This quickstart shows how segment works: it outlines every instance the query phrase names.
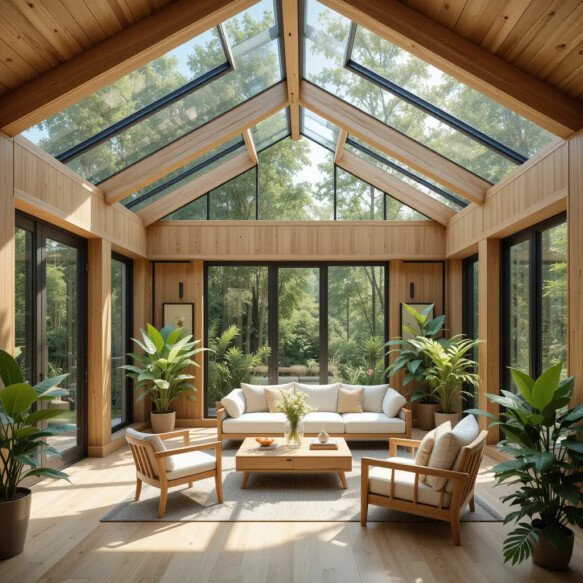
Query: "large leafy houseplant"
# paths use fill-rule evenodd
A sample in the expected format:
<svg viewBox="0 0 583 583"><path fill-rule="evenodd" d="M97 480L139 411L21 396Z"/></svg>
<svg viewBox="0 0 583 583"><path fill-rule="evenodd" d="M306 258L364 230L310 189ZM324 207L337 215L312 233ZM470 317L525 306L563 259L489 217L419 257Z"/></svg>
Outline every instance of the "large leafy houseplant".
<svg viewBox="0 0 583 583"><path fill-rule="evenodd" d="M501 395L487 395L488 399L504 408L498 419L488 412L480 410L468 411L494 419L490 425L497 425L504 433L505 438L498 447L514 459L498 464L493 469L498 484L505 483L514 487L514 491L501 499L515 509L506 516L505 523L513 522L518 525L506 538L503 548L504 560L516 564L531 556L537 564L551 568L564 568L568 565L573 547L573 533L567 525L583 526L583 495L580 485L583 480L583 443L577 440L577 434L582 432L583 404L569 410L565 410L572 399L574 377L561 380L562 363L549 368L536 380L516 369L510 369L519 394L503 390Z"/></svg>
<svg viewBox="0 0 583 583"><path fill-rule="evenodd" d="M67 391L57 386L69 375L65 374L46 379L34 386L25 382L21 369L14 357L0 349L0 376L3 386L0 390L0 525L0 560L21 553L24 546L30 510L30 490L19 485L28 477L48 477L60 479L68 479L66 473L50 468L41 467L42 454L58 456L58 451L46 443L44 439L59 432L57 427L39 427L39 423L44 422L61 415L61 410L41 408L42 402L68 395Z"/></svg>
<svg viewBox="0 0 583 583"><path fill-rule="evenodd" d="M153 430L160 432L173 429L175 413L170 409L173 402L183 393L189 394L189 399L196 399L192 394L196 389L192 383L193 375L187 372L187 367L199 365L192 358L206 349L197 346L200 341L185 333L184 329L170 326L158 330L148 323L145 330L141 330L142 340L132 339L143 350L143 354L131 353L135 364L122 366L135 381L134 389L139 393L138 399L149 397L153 406L151 417ZM169 416L165 422L172 426L161 427L162 419L156 415L164 415Z"/></svg>

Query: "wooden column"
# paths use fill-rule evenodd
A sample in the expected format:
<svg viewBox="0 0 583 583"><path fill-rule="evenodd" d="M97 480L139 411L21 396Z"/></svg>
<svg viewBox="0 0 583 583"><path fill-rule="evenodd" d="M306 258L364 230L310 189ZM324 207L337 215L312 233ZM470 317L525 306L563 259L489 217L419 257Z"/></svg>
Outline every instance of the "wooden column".
<svg viewBox="0 0 583 583"><path fill-rule="evenodd" d="M486 393L498 393L500 381L500 239L482 239L479 244L479 337L481 341L478 353L479 372L481 381L478 400L480 408L488 411L494 415L498 415L498 406L486 398ZM499 430L495 427L489 430L488 443L493 444L499 442ZM479 421L481 429L486 429L489 422L485 417L480 417Z"/></svg>
<svg viewBox="0 0 583 583"><path fill-rule="evenodd" d="M449 337L461 334L463 330L462 329L463 279L462 274L462 259L448 259L446 266L446 325Z"/></svg>
<svg viewBox="0 0 583 583"><path fill-rule="evenodd" d="M402 260L394 260L389 262L389 339L394 339L401 336L400 321L400 305L402 300L401 287L403 264ZM402 375L398 374L388 380L391 386L400 392L403 392L402 387ZM396 355L391 355L390 362L394 361Z"/></svg>
<svg viewBox="0 0 583 583"><path fill-rule="evenodd" d="M204 340L204 261L200 260L194 260L194 282L193 282L195 311L194 338L201 341L198 346L203 346ZM195 405L195 418L204 422L204 356L202 353L196 356L195 361L199 366L195 368L195 379L194 383L197 389ZM203 423L205 426L207 421L209 425L216 425L216 420L207 420Z"/></svg>
<svg viewBox="0 0 583 583"><path fill-rule="evenodd" d="M583 237L583 133L580 133L569 142L569 188L568 211L568 332L568 366L569 374L575 376L575 382L572 406L583 404Z"/></svg>
<svg viewBox="0 0 583 583"><path fill-rule="evenodd" d="M14 160L13 141L0 133L0 275L0 348L14 355L15 343L15 223L14 188Z"/></svg>
<svg viewBox="0 0 583 583"><path fill-rule="evenodd" d="M146 324L151 321L151 278L150 265L148 261L144 259L135 259L133 265L133 338L141 339L140 329L145 328ZM138 394L134 392L133 403L133 422L143 422L149 420L149 401L146 399L137 399ZM139 347L134 344L132 349L139 352Z"/></svg>
<svg viewBox="0 0 583 583"><path fill-rule="evenodd" d="M102 457L106 452L106 447L112 440L111 427L111 243L103 239L89 239L88 244L88 264L89 268L88 287L88 396L88 457Z"/></svg>

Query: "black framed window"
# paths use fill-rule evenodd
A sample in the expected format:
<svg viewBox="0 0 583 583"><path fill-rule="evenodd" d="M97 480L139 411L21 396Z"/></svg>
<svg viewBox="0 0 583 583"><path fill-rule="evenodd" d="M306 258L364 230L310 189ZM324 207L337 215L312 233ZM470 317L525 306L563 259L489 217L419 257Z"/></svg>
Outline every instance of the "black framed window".
<svg viewBox="0 0 583 583"><path fill-rule="evenodd" d="M567 233L566 216L562 214L504 240L502 251L502 305L501 315L502 355L502 387L514 390L508 367L518 368L534 377L539 376L544 369L557 362L566 362L567 354Z"/></svg>
<svg viewBox="0 0 583 583"><path fill-rule="evenodd" d="M133 260L113 252L111 270L111 424L114 431L130 423L132 418L132 387L131 380L121 366L130 362L127 355L131 350L131 339L133 328L133 311L132 307L133 295Z"/></svg>
<svg viewBox="0 0 583 583"><path fill-rule="evenodd" d="M463 278L462 283L462 329L465 336L472 339L479 339L479 329L478 325L479 313L479 262L478 255L474 255L463 260L462 269L462 274ZM464 400L464 409L476 406L475 387L466 387L465 390L474 394L471 399L468 395ZM478 356L479 346L468 356L477 362Z"/></svg>
<svg viewBox="0 0 583 583"><path fill-rule="evenodd" d="M312 384L342 381L354 384L375 384L384 382L385 358L384 344L388 338L388 263L283 263L267 262L247 263L205 262L205 345L214 351L205 355L205 410L207 416L215 416L215 402L240 384L240 378L233 378L228 372L249 364L251 371L248 381L257 384L273 384L293 381Z"/></svg>

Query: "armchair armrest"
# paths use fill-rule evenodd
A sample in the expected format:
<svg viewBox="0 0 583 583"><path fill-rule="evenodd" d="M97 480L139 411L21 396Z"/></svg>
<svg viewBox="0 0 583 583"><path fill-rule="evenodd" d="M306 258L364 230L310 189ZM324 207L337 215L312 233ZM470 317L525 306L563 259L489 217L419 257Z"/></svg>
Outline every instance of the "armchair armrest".
<svg viewBox="0 0 583 583"><path fill-rule="evenodd" d="M215 449L218 458L222 452L221 443L217 441L209 443L196 445L189 445L187 446L159 452L154 452L154 458L159 459L196 451L200 451L212 449Z"/></svg>
<svg viewBox="0 0 583 583"><path fill-rule="evenodd" d="M399 463L387 460L383 460L372 458L361 458L361 466L367 466L367 472L369 467L383 467L389 469L414 473L414 474L427 475L438 477L446 478L463 483L468 479L469 474L463 472L459 472L451 470L447 470L412 464Z"/></svg>
<svg viewBox="0 0 583 583"><path fill-rule="evenodd" d="M389 443L389 454L391 458L396 455L398 446L403 446L408 448L412 450L418 448L421 442L420 440L416 440L404 438L400 438L390 438Z"/></svg>
<svg viewBox="0 0 583 583"><path fill-rule="evenodd" d="M184 443L187 446L190 442L190 433L189 429L183 429L181 430L177 430L165 433L158 434L161 440L165 440L174 438L179 437L183 437Z"/></svg>
<svg viewBox="0 0 583 583"><path fill-rule="evenodd" d="M217 426L217 438L221 443L222 441L222 433L223 435L222 428L223 420L228 416L225 408L221 407L216 410Z"/></svg>

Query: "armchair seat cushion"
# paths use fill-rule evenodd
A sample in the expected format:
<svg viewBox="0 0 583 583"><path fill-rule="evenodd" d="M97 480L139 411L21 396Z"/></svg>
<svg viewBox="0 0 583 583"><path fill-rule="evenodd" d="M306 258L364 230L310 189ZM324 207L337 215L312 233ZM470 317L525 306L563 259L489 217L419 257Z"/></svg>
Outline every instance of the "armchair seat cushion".
<svg viewBox="0 0 583 583"><path fill-rule="evenodd" d="M282 413L256 412L252 413L245 413L237 418L227 418L223 421L222 430L224 434L244 434L267 433L275 435L283 435L285 420L285 415Z"/></svg>
<svg viewBox="0 0 583 583"><path fill-rule="evenodd" d="M369 478L369 487L370 493L390 497L392 469L379 467L371 467ZM407 501L414 501L415 473L397 470L394 474L394 498ZM419 480L418 485L417 503L438 507L440 502L441 492L435 490L430 486ZM403 464L414 465L414 459L403 458L399 457L392 457L387 460L389 461ZM444 492L442 508L449 508L451 501L451 494Z"/></svg>
<svg viewBox="0 0 583 583"><path fill-rule="evenodd" d="M168 480L172 480L194 475L215 469L217 464L214 456L201 451L196 451L177 455L172 457L174 464L174 470L166 474Z"/></svg>
<svg viewBox="0 0 583 583"><path fill-rule="evenodd" d="M156 434L151 434L140 432L128 427L125 434L134 439L153 443L154 447L154 451L148 448L147 452L151 467L155 477L159 477L158 467L154 456L154 452L162 452L167 450L167 449L162 439ZM165 457L163 460L163 465L166 471L167 472L172 472L175 468L173 457Z"/></svg>
<svg viewBox="0 0 583 583"><path fill-rule="evenodd" d="M396 417L391 418L382 413L366 412L361 413L347 413L342 415L345 423L345 431L347 434L354 433L390 433L397 434L406 432L406 424L404 420Z"/></svg>
<svg viewBox="0 0 583 583"><path fill-rule="evenodd" d="M312 412L307 414L303 420L304 430L307 433L320 433L323 426L328 433L345 433L345 425L343 417L340 414L331 412Z"/></svg>

